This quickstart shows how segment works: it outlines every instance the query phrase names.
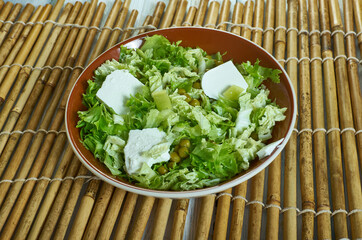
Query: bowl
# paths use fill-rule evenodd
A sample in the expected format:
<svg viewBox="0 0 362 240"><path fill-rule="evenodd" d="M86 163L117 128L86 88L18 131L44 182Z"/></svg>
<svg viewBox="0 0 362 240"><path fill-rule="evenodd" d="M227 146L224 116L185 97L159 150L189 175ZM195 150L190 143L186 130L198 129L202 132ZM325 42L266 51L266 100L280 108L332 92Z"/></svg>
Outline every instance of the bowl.
<svg viewBox="0 0 362 240"><path fill-rule="evenodd" d="M222 191L235 186L249 179L267 167L277 156L285 146L293 130L297 112L296 97L291 82L286 72L274 57L256 44L244 38L228 32L212 29L192 27L179 27L152 31L136 36L117 44L103 53L85 68L75 83L70 93L66 108L65 118L66 130L69 141L75 153L82 163L94 174L113 186L138 194L162 198L183 198L198 197ZM285 120L276 124L273 130L271 142L284 138L282 142L269 156L259 160L251 161L249 169L238 174L231 179L215 186L195 190L183 191L165 191L148 189L136 186L123 179L117 178L111 175L110 171L87 150L80 141L80 131L76 126L78 119L77 111L86 109L82 102L82 94L85 92L88 85L87 80L92 78L94 70L107 60L113 59L119 59L120 45L124 45L129 48L139 48L142 44L146 36L150 36L156 34L163 35L171 42L182 41L180 46L199 47L205 50L209 55L218 52L227 54L222 57L224 61L232 59L237 63L248 61L255 62L258 58L262 66L281 70L280 79L280 83L276 84L266 80L264 83L270 91L269 97L276 100L277 104L282 107L287 107L286 116Z"/></svg>

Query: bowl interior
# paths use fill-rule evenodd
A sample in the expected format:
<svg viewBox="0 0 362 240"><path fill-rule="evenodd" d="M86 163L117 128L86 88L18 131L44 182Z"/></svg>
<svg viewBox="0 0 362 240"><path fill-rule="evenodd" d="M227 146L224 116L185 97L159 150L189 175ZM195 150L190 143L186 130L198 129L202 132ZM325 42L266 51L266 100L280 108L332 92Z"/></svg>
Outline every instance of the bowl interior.
<svg viewBox="0 0 362 240"><path fill-rule="evenodd" d="M196 190L182 192L166 191L159 191L141 188L134 185L122 179L113 177L108 169L92 155L92 153L85 148L80 141L80 131L75 127L78 121L77 111L86 110L82 103L82 94L85 92L88 85L87 80L92 79L94 70L107 60L114 58L119 60L119 48L121 44L125 45L130 48L137 48L142 45L144 37L159 34L164 36L172 42L182 40L181 46L200 47L205 50L209 55L217 52L224 53L223 60L226 61L231 59L237 63L248 61L253 63L259 58L261 66L268 67L281 70L280 78L281 84L276 84L266 80L264 83L270 91L269 97L276 100L276 103L282 107L287 107L286 116L285 120L276 124L273 131L273 138L268 141L272 142L284 138L282 146L284 146L289 138L295 121L296 102L294 93L291 85L286 73L274 58L264 50L250 41L230 33L209 29L190 27L192 28L173 28L149 32L129 39L114 46L102 54L96 59L85 69L76 82L69 96L66 112L66 125L68 137L75 152L78 157L92 172L115 186L141 194L162 197L174 197L199 196L227 189L250 178L266 167L277 155L281 148L275 150L270 156L258 161L252 161L248 170L240 173L230 180L213 187Z"/></svg>

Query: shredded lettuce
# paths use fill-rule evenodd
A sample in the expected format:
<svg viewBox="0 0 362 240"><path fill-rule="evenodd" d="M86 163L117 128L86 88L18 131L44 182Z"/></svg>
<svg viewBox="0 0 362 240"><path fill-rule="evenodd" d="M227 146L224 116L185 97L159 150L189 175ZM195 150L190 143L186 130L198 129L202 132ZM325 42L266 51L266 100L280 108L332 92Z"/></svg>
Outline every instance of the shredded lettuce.
<svg viewBox="0 0 362 240"><path fill-rule="evenodd" d="M222 62L222 54L218 53L210 55L200 48L180 47L180 42L172 43L164 37L159 35L145 38L145 42L140 49L131 49L121 46L119 61L115 60L106 61L94 73L94 78L88 81L88 87L83 97L83 103L88 110L78 112L79 118L77 126L80 130L81 140L85 147L93 153L95 157L105 164L114 176L123 178L140 186L152 189L167 190L189 190L212 186L229 179L244 170L248 169L250 162L257 158L257 153L264 149L266 142L271 136L273 128L277 122L285 119L285 108L280 108L268 97L269 91L262 83L268 79L274 82L279 82L279 70L262 67L257 60L254 64L248 62L242 63L236 66L247 82L249 87L246 92L242 93L237 100L232 101L222 96L217 100L210 99L204 94L202 89L194 87L194 83L200 81L204 73ZM188 156L180 162L171 166L166 162L157 163L151 166L144 163L138 173L130 175L125 172L124 148L127 143L129 131L133 129L144 129L146 128L157 128L166 133L166 141L155 145L148 150L141 153L143 157L155 158L169 151L172 152L182 139L188 139L191 143ZM118 69L126 69L145 85L141 92L129 97L127 104L130 113L123 115L118 115L99 100L96 95L107 75ZM151 94L161 90L167 91L172 107L161 111L157 109ZM187 101L187 96L179 92L182 88L193 99L198 99L199 105L192 105ZM163 175L157 171L161 166L167 170Z"/></svg>

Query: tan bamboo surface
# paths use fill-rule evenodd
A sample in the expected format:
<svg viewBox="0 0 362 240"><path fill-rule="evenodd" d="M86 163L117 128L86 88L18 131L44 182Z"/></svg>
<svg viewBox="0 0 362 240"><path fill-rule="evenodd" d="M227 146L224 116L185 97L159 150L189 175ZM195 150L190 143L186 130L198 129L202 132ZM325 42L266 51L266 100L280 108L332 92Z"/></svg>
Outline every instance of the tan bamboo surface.
<svg viewBox="0 0 362 240"><path fill-rule="evenodd" d="M294 130L285 149L284 188L284 208L288 209L283 214L283 239L297 239L297 190L297 134ZM296 94L298 94L297 86L298 76L297 74L298 70L298 61L292 58L297 56L297 31L289 31L287 34L286 44L287 42L287 59L291 58L291 60L286 63L286 69L295 90ZM287 18L288 22L287 27L297 29L298 4L297 0L288 0L288 9ZM298 122L295 123L295 129L298 126Z"/></svg>
<svg viewBox="0 0 362 240"><path fill-rule="evenodd" d="M352 106L353 110L354 124L357 131L362 129L362 106L361 89L359 85L358 67L358 63L355 59L347 60L348 67L347 72L348 70L349 81L351 96ZM344 11L344 28L346 33L350 32L354 30L353 18L352 1L344 1L343 9ZM346 41L346 54L348 58L356 58L356 53L355 36L350 34L345 37ZM356 20L356 25L362 24L362 14L361 16L362 8L362 4L355 4L356 9L357 9L355 18ZM362 149L362 135L358 133L357 138L357 149ZM362 164L362 151L358 151L359 157L359 161L361 167ZM357 31L361 31L361 26L358 27L356 26Z"/></svg>
<svg viewBox="0 0 362 240"><path fill-rule="evenodd" d="M339 126L338 105L337 100L335 77L334 63L332 59L327 59L333 57L331 41L331 34L324 34L321 39L322 41L322 57L325 61L323 64L324 84L325 88L330 90L325 92L327 119L327 128L331 129L340 127ZM346 208L345 188L343 184L340 184L343 179L341 146L340 137L340 132L334 131L328 134L328 147L330 157L329 161L330 167L330 175L333 176L330 181L332 186L332 202L335 210ZM347 216L343 213L341 214L336 214L333 218L336 238L345 238L348 236L347 223ZM320 1L321 30L323 31L330 30L329 15L327 1Z"/></svg>
<svg viewBox="0 0 362 240"><path fill-rule="evenodd" d="M341 133L342 137L342 146L344 158L344 164L346 171L346 182L349 207L353 209L362 208L362 193L360 179L360 173L358 163L357 149L355 136L353 131L346 131ZM339 111L343 111L340 115L340 125L342 129L347 128L354 128L350 92L350 88L348 80L347 67L347 63L345 58L339 58L335 60L336 72L336 77ZM331 27L332 31L337 30L343 30L342 23L341 14L338 1L331 0L329 3L329 7L331 19ZM362 237L362 212L357 213L352 215L350 220L351 222L351 226L352 238L358 238ZM344 37L342 33L338 32L333 36L334 44L333 43L334 56L345 55Z"/></svg>
<svg viewBox="0 0 362 240"><path fill-rule="evenodd" d="M9 30L12 26L13 25L9 22L14 22L15 19L17 19L17 17L22 7L22 5L20 4L16 4L12 10L11 13L6 20L9 23L4 24L0 30L0 45L1 45L5 38L5 37L9 31ZM27 20L31 14L34 8L35 7L30 4L27 4L27 5L22 12L21 16L18 17L19 21L23 21L23 22L27 21Z"/></svg>
<svg viewBox="0 0 362 240"><path fill-rule="evenodd" d="M358 1L314 0L249 0L245 1L225 0L170 0L165 1L117 0L108 9L102 1L94 0L86 3L76 2L70 4L60 0L53 5L20 4L16 1L0 1L0 239L222 239L321 239L362 238L361 147L361 100L362 4ZM104 51L120 41L153 29L179 26L202 26L231 32L251 40L260 45L273 55L286 70L296 91L299 104L298 122L284 151L269 167L250 180L223 192L200 198L174 200L140 196L114 187L93 176L77 159L67 141L63 122L67 98L74 83L86 65Z"/></svg>
<svg viewBox="0 0 362 240"><path fill-rule="evenodd" d="M308 131L300 132L299 140L300 156L299 160L300 170L302 205L303 210L308 209L314 210L315 206L314 197L313 175L312 142L312 133ZM299 64L299 119L300 129L311 129L311 118L310 75L310 61L307 59L303 59ZM302 239L311 239L314 234L314 214L311 212L306 212L302 217ZM305 1L299 1L298 17L299 23L298 24L300 31L308 29L307 6ZM299 58L309 57L309 42L308 33L304 32L300 32L299 35L299 47L298 45Z"/></svg>
<svg viewBox="0 0 362 240"><path fill-rule="evenodd" d="M330 209L328 186L328 174L326 146L326 140L323 132L316 132L313 136L315 174L316 182L316 196L317 198L316 211L327 211L323 214L320 214L317 218L317 228L318 232L317 235L319 239L331 239L331 222L329 213ZM323 88L319 87L323 85L322 76L322 61L313 61L310 63L311 73L312 108L313 120L313 127L318 129L325 128L324 119ZM308 1L309 11L308 10L310 31L319 31L319 20L318 7L316 1ZM316 33L310 36L310 58L321 58L321 53L320 34Z"/></svg>

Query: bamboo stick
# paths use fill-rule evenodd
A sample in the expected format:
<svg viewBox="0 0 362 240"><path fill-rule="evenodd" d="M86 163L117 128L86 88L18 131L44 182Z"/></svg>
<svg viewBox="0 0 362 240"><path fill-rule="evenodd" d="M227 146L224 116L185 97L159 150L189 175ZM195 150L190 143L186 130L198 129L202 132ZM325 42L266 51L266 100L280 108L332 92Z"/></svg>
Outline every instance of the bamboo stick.
<svg viewBox="0 0 362 240"><path fill-rule="evenodd" d="M34 138L27 156L25 160L24 166L31 166L40 147L42 147L34 164L28 176L31 177L37 177L41 171L46 160L52 144L55 138L55 134L48 134L45 139L44 143L42 145L42 141L44 138L45 133L37 133ZM12 219L5 226L3 233L11 232L13 229L10 224L16 223L20 217L21 213L24 208L34 186L35 182L26 182L20 196L16 204L16 211L12 212L9 219ZM74 27L70 32L64 47L57 62L58 66L64 66L64 62L68 61L67 58L75 40L79 29ZM58 82L61 71L58 69L60 71L53 70L45 87L41 99L49 99L49 96ZM40 126L41 129L47 129L47 127L50 123L51 119L48 115L52 115L56 108L50 109L48 108L45 116ZM88 9L90 3L86 2L83 7L79 15L75 21L76 25L82 23ZM50 177L53 170L56 165L56 161L48 161L44 169L44 176ZM9 194L8 198L12 195L16 195L20 192L21 183L13 186ZM28 172L30 167L29 167L19 169L22 174ZM59 119L51 123L60 125L63 121L63 119ZM61 95L56 93L53 100L57 102ZM5 209L12 204L11 200L7 202ZM18 148L16 153L22 153L24 150ZM80 2L75 4L75 8L76 8L81 6ZM65 82L59 84L64 88ZM29 143L21 146L25 146L26 149ZM79 51L80 45L79 46L75 51ZM53 150L58 151L58 147ZM63 91L59 89L58 93ZM61 138L60 134L57 138ZM66 78L62 79L66 81Z"/></svg>
<svg viewBox="0 0 362 240"><path fill-rule="evenodd" d="M121 7L122 3L122 1L120 0L116 0L109 14L104 26L107 28L103 28L101 33L99 36L99 40L101 41L97 41L97 43L92 52L89 62L92 62L103 50L106 44L108 38L111 32L112 31L108 28L106 27L113 27L115 21L118 13Z"/></svg>
<svg viewBox="0 0 362 240"><path fill-rule="evenodd" d="M101 187L93 209L83 236L84 239L94 239L97 235L97 233L102 221L108 205L114 190L113 186L105 182L101 182L102 186Z"/></svg>
<svg viewBox="0 0 362 240"><path fill-rule="evenodd" d="M195 16L197 11L197 7L193 6L190 6L186 15L185 20L182 25L183 26L191 26L193 21L194 21Z"/></svg>
<svg viewBox="0 0 362 240"><path fill-rule="evenodd" d="M213 210L214 210L215 196L214 194L203 197L202 196L201 202L197 225L196 239L208 239L211 222L212 218Z"/></svg>
<svg viewBox="0 0 362 240"><path fill-rule="evenodd" d="M52 184L44 201L39 212L37 216L38 216L36 222L34 223L33 228L30 233L30 235L39 235L40 228L46 218L39 217L40 213L42 213L46 216L51 203L53 202L55 196L49 199L49 193L54 191L54 195L59 188L59 184L57 182ZM96 29L92 28L92 29L88 31L86 38L85 36L86 42L82 47L81 53L79 54L80 56L75 64L77 66L84 66L86 59L86 54L83 53L89 53L94 38L96 33ZM64 94L65 97L63 98L59 108L64 111L65 105L66 103L64 99L66 99L75 80L81 72L81 70L77 68L73 72L66 91ZM101 20L105 7L105 3L100 3L98 8L94 16L92 21L91 26L98 26ZM82 43L82 40L87 31L88 30L84 28L79 31L78 38ZM88 22L92 17L92 15L89 15L88 18L84 24L85 25L90 24L86 22ZM90 12L93 12L92 9L96 3L91 6ZM56 219L59 217L57 215ZM56 218L52 217L51 219ZM47 203L47 205L44 204Z"/></svg>
<svg viewBox="0 0 362 240"><path fill-rule="evenodd" d="M129 192L127 194L126 200L121 213L120 215L121 217L115 230L115 236L114 234L115 239L126 239L127 232L136 204L138 196L139 195Z"/></svg>
<svg viewBox="0 0 362 240"><path fill-rule="evenodd" d="M157 3L155 9L153 13L153 15L152 20L150 25L156 28L157 28L159 24L164 10L166 6L164 2L160 1L158 2Z"/></svg>
<svg viewBox="0 0 362 240"><path fill-rule="evenodd" d="M208 9L205 22L205 27L210 28L215 28L218 16L220 5L220 3L216 1L212 1Z"/></svg>
<svg viewBox="0 0 362 240"><path fill-rule="evenodd" d="M353 1L353 12L355 17L354 17L357 33L361 33L362 31L362 6L361 2L357 1ZM362 56L362 34L360 34L357 38L358 43L360 52L360 56Z"/></svg>
<svg viewBox="0 0 362 240"><path fill-rule="evenodd" d="M347 71L348 71L350 90L352 105L353 114L355 127L357 131L362 130L362 105L361 90L359 82L358 67L359 63L354 60L348 60L348 67ZM344 1L344 14L345 32L351 32L354 30L353 19L352 1ZM347 49L347 57L356 57L356 49L354 36L351 34L345 37L346 41ZM362 134L356 134L357 142L357 149L362 149ZM360 166L362 166L362 150L358 152ZM357 23L358 14L355 18ZM361 25L362 23L362 17L361 19Z"/></svg>
<svg viewBox="0 0 362 240"><path fill-rule="evenodd" d="M222 3L221 7L220 14L218 22L218 29L223 30L225 31L227 27L227 24L223 22L227 22L229 20L230 8L231 4L230 0L224 0ZM236 4L237 6L237 3Z"/></svg>
<svg viewBox="0 0 362 240"><path fill-rule="evenodd" d="M239 239L241 238L243 225L244 216L245 204L245 200L241 198L239 197L241 197L245 198L246 194L247 186L247 182L237 185L234 189L234 196L237 197L233 199L233 206L232 217L230 225L230 239L234 240Z"/></svg>
<svg viewBox="0 0 362 240"><path fill-rule="evenodd" d="M267 204L274 207L267 208L266 238L271 239L278 239L279 231L279 217L280 211L276 206L280 206L281 198L280 194L281 190L281 155L279 154L276 158L270 165L268 170L267 199ZM285 53L285 35L286 31L282 28L276 30L274 43L275 53L275 58L279 60L284 59ZM281 27L279 26L286 27L286 4L285 0L277 0L275 4L276 5L275 18L275 27ZM270 41L266 38L271 31L268 31L264 37L264 41ZM284 63L280 61L281 64L284 68ZM267 50L272 52L272 48ZM271 15L268 17L275 17Z"/></svg>
<svg viewBox="0 0 362 240"><path fill-rule="evenodd" d="M9 15L12 8L14 4L11 2L7 2L2 8L0 14L0 29L3 25L3 22L1 21L5 21L8 16Z"/></svg>
<svg viewBox="0 0 362 240"><path fill-rule="evenodd" d="M52 204L56 205L57 208L62 208L63 204L58 205L56 201L54 202L56 198L57 194L59 194L63 196L67 196L69 187L73 183L73 179L67 179L62 181L55 181L51 182L50 186L37 214L33 224L28 235L28 239L39 239L39 235L42 228L47 217L48 216L54 221L56 222L58 218L52 218L50 213L49 215ZM57 171L56 177L61 176L58 178L64 178L65 176L69 178L74 178L79 170L81 164L77 157L73 156L71 160L70 164L67 169L60 167L61 171ZM63 159L62 163L65 161ZM51 230L50 234L53 232ZM63 203L65 202L64 199Z"/></svg>
<svg viewBox="0 0 362 240"><path fill-rule="evenodd" d="M220 195L220 196L217 203L217 207L213 235L213 239L226 239L227 235L228 224L230 205L232 189L231 188L226 190L219 194L227 193L225 194L227 195Z"/></svg>
<svg viewBox="0 0 362 240"><path fill-rule="evenodd" d="M36 181L30 181L25 184L25 188L22 191L20 195L18 200L12 210L13 210L10 215L7 219L6 223L3 228L2 231L1 236L0 234L1 239L6 239L11 238L18 225L18 222L21 216L26 203L26 200L22 198L23 196L31 193L31 188L29 193L28 190L30 188L26 188L27 186L34 185ZM57 139L56 143L60 147L56 149L58 150L51 152L54 153L49 156L50 161L57 161L57 159L61 153L62 152L62 148L64 145L66 141L66 136L65 134L61 134ZM15 239L23 239L26 234L26 232L24 235L23 229L19 229L19 232L17 231L18 234L13 238ZM3 204L3 209L8 206L8 202L5 202L4 206ZM24 222L21 222L20 226L25 225ZM13 193L13 191L10 191L9 195ZM26 224L29 225L29 223Z"/></svg>
<svg viewBox="0 0 362 240"><path fill-rule="evenodd" d="M261 226L262 216L262 204L251 204L249 210L248 238L249 239L259 239L260 237ZM252 178L251 181L250 200L253 201L263 202L263 193L264 187L265 170L263 170ZM256 1L253 27L263 28L264 1ZM262 39L262 31L254 30L252 33L252 39L256 44L261 45ZM270 11L270 4L267 4L268 9L267 10L266 22L266 26L274 26L274 17L269 17ZM263 46L268 48L265 50L269 50L269 44L267 38L263 41L268 45ZM271 38L271 44L273 41L273 35L268 34L267 36ZM270 1L267 2L270 3Z"/></svg>
<svg viewBox="0 0 362 240"><path fill-rule="evenodd" d="M327 127L330 129L335 128L339 128L338 106L336 88L334 63L332 59L333 55L331 41L331 35L327 33L321 36L323 65L324 88L329 90L325 91L326 111ZM330 174L331 178L331 188L333 208L334 210L345 209L345 193L344 184L341 184L344 178L343 173L340 133L336 131L332 131L326 136L328 137ZM338 239L344 238L348 238L347 221L345 213L341 213L333 215L335 237ZM325 0L321 0L319 6L321 27L321 31L329 31L330 27L328 6L328 2Z"/></svg>
<svg viewBox="0 0 362 240"><path fill-rule="evenodd" d="M32 133L28 134L24 134L19 145L20 149L18 148L9 165L9 166L3 176L6 179L12 179L15 175L17 169L20 164L29 143L32 137ZM0 172L3 172L8 161L9 160L19 138L20 138L20 134L16 135L12 135L5 148L5 150L2 154L0 158L3 164L1 164L0 168ZM45 101L39 103L32 118L29 122L28 127L31 129L35 129L38 123L40 117L47 102ZM21 131L27 123L28 118L33 110L31 106L25 110L20 117L20 121L17 122L15 129ZM17 174L21 179L26 177L32 163L29 160L28 165L23 166L22 171ZM4 184L0 191L0 203L3 201L6 193L10 185ZM32 99L28 104L34 106L35 102L36 104L37 99ZM65 39L68 34L64 34ZM18 112L16 115L17 116L21 115ZM53 57L55 58L58 56L54 55Z"/></svg>
<svg viewBox="0 0 362 240"><path fill-rule="evenodd" d="M325 133L321 132L317 132L313 134L313 141L315 161L316 186L317 206L316 211L330 211L328 184L328 170L327 163L326 142ZM318 129L325 128L324 121L324 115L323 90L321 87L323 84L322 65L322 61L312 61L311 64L312 103L313 117L313 128ZM331 239L331 227L330 214L328 213L317 215L317 229L318 239ZM313 1L308 2L309 9L310 31L319 31L319 19L317 2ZM316 33L310 36L310 46L311 58L321 58L321 54L320 35Z"/></svg>
<svg viewBox="0 0 362 240"><path fill-rule="evenodd" d="M297 204L297 143L297 134L294 130L285 148L284 183L284 189L283 193L284 199L284 208L290 209L283 213L283 239L297 239L297 214L296 210ZM291 58L291 60L287 62L287 72L291 80L296 93L298 94L297 82L298 76L298 61L290 57L297 57L297 31L289 31L287 34L287 59ZM287 15L288 23L288 28L297 28L298 4L298 0L288 0L288 11ZM296 122L294 127L297 127L298 123Z"/></svg>
<svg viewBox="0 0 362 240"><path fill-rule="evenodd" d="M230 239L240 239L242 234L243 221L245 208L245 200L247 189L247 182L243 182L235 187L234 193L238 198L233 199L233 210L231 222ZM245 5L245 11L243 17L243 24L251 26L253 17L253 8L254 6L252 1L248 1ZM242 36L250 40L251 34L251 30L245 27L243 27L241 32Z"/></svg>
<svg viewBox="0 0 362 240"><path fill-rule="evenodd" d="M18 59L21 54L21 53L25 53L23 49L26 43L30 43L33 38L36 38L42 26L43 25L39 24L35 26L33 26L28 28L26 32L25 33L25 29L22 35L26 38L21 38L16 44L9 54L4 55L5 59L0 59L1 64L8 65L15 64L16 59ZM36 19L40 22L44 22L47 18L51 10L51 5L46 5L43 9L38 18ZM0 86L2 85L6 75L9 71L9 68L2 68L4 69L0 69ZM0 98L0 105L1 105L4 99L2 101Z"/></svg>
<svg viewBox="0 0 362 240"><path fill-rule="evenodd" d="M40 181L37 185L33 193L32 199L30 200L31 204L27 209L24 214L20 224L19 225L21 230L17 231L17 235L20 239L23 238L20 234L26 235L32 221L38 208L43 195L47 187L48 181ZM50 117L56 108L61 97L62 90L65 86L66 79L68 79L70 72L69 68L63 72L60 80L60 84L58 86L58 90L54 96L50 105L48 109L47 113L43 120L45 122L50 122L51 118ZM68 66L72 66L74 61L76 58L83 42L84 36L85 38L86 29L83 30L80 35L77 36L77 41L76 41L65 65ZM90 22L93 13L97 5L97 1L93 1L89 9L88 8L88 2L84 5L78 21L76 21L76 24L80 24L82 19L85 17L86 13L90 13L83 23L83 26L88 26ZM53 171L56 165L57 161L51 161L52 158L48 158L46 164L43 169L41 176L51 177ZM67 158L65 157L62 159L66 162L71 160L73 151L69 145L66 150ZM62 121L63 117L54 120L52 126L49 128L52 130L56 130L59 128L56 124L60 125ZM68 37L68 39L75 38L79 29L74 28ZM43 149L51 145L51 141L48 141L48 135L43 144ZM60 144L55 144L56 148L53 148L51 154L55 151L60 148ZM38 162L42 162L40 160L43 156L46 157L46 153L42 152L45 155L38 155ZM22 201L26 201L29 196L22 194ZM65 130L63 126L60 131ZM23 187L27 188L29 184ZM54 109L53 111L49 110L50 109ZM33 170L35 166L34 164Z"/></svg>
<svg viewBox="0 0 362 240"><path fill-rule="evenodd" d="M159 27L161 29L166 28L170 26L171 26L172 20L175 14L177 4L178 0L170 0L167 6L163 17Z"/></svg>
<svg viewBox="0 0 362 240"><path fill-rule="evenodd" d="M164 239L164 236L168 219L169 217L170 209L172 204L172 200L167 198L160 198L158 200L156 212L153 222L153 226L151 235L150 239L155 240L160 239L158 240Z"/></svg>
<svg viewBox="0 0 362 240"><path fill-rule="evenodd" d="M362 209L362 194L358 161L356 142L354 134L352 131L342 132L342 143L345 167L347 190L349 207L351 210L356 209ZM338 101L341 125L342 129L353 127L353 119L349 86L346 63L346 59L338 58L335 62L336 69ZM343 26L339 9L338 1L331 0L329 3L329 10L331 14L331 23L332 31L341 30ZM362 238L362 213L358 212L350 216L351 226L352 238ZM345 55L344 40L344 34L337 32L333 37L334 43L334 50L335 56Z"/></svg>
<svg viewBox="0 0 362 240"><path fill-rule="evenodd" d="M244 5L240 2L236 2L234 6L232 18L232 23L235 24L240 24L242 23L243 11ZM240 35L241 33L241 27L239 26L232 26L231 28L231 32L235 34Z"/></svg>
<svg viewBox="0 0 362 240"><path fill-rule="evenodd" d="M124 199L126 192L126 191L116 188L113 194L112 199L107 209L107 211L101 224L101 226L98 232L98 238L106 239L110 239L112 232L114 226L116 221Z"/></svg>
<svg viewBox="0 0 362 240"><path fill-rule="evenodd" d="M123 33L121 37L120 41L123 41L130 37L133 31L132 29L136 21L138 15L138 11L136 10L132 10L129 18L125 28L126 29Z"/></svg>
<svg viewBox="0 0 362 240"><path fill-rule="evenodd" d="M121 12L120 13L114 25L115 28L122 28L125 22L128 12L129 6L131 2L130 0L125 0L122 6ZM106 49L108 49L116 43L118 42L118 39L121 33L121 30L117 29L114 29L109 39L109 41L106 47Z"/></svg>
<svg viewBox="0 0 362 240"><path fill-rule="evenodd" d="M300 177L302 200L302 206L303 210L308 209L313 210L315 209L314 194L313 167L312 144L312 133L305 131L300 133L300 145L299 143L300 151ZM310 75L309 60L305 59L299 63L299 80L300 124L300 129L311 129L311 110L310 87ZM314 214L311 212L307 212L302 215L302 238L307 239L312 239L314 235ZM309 57L309 50L308 33L299 33L299 58ZM308 30L307 8L305 1L299 1L299 29L304 30Z"/></svg>
<svg viewBox="0 0 362 240"><path fill-rule="evenodd" d="M23 6L19 3L15 4L15 5L7 19L7 21L9 21L14 22L18 15L22 7ZM2 44L5 38L13 24L11 23L5 23L2 27L0 31L0 45ZM24 15L26 16L25 21L28 19L35 7L30 4L27 4L19 17L19 22L21 17L21 19L24 19Z"/></svg>
<svg viewBox="0 0 362 240"><path fill-rule="evenodd" d="M185 16L186 11L188 3L188 1L186 0L180 0L179 4L178 5L176 10L174 19L173 20L172 26L181 26L183 20Z"/></svg>
<svg viewBox="0 0 362 240"><path fill-rule="evenodd" d="M23 46L16 57L14 61L14 63L22 65L25 61L28 55L32 49L38 36L39 36L40 32L43 27L44 26L40 24L36 24L32 29L24 43ZM15 65L8 70L6 76L1 83L0 88L0 106L5 100L5 98L9 91L16 78L17 75L21 69L21 67L17 65ZM64 4L63 3L64 1L63 0L58 2L55 6L52 14L50 16L51 18L54 14L53 13L59 13L60 9L60 3ZM7 71L7 68L3 68L6 69Z"/></svg>
<svg viewBox="0 0 362 240"><path fill-rule="evenodd" d="M61 187L54 202L50 211L44 223L44 225L40 233L39 239L64 239L68 226L70 220L79 195L85 180L84 178L78 178L74 180L74 183L71 181L64 182ZM82 165L81 165L77 174L77 176L83 176L87 174L88 170ZM61 217L58 222L59 214ZM56 228L54 233L55 226Z"/></svg>
<svg viewBox="0 0 362 240"><path fill-rule="evenodd" d="M176 209L174 215L173 223L171 233L171 239L178 239L182 240L183 238L185 223L188 210L189 203L189 199L181 199L177 201Z"/></svg>
<svg viewBox="0 0 362 240"><path fill-rule="evenodd" d="M208 6L208 4L209 0L200 0L198 9L197 9L195 18L194 19L193 25L197 27L201 27L203 24L206 13Z"/></svg>
<svg viewBox="0 0 362 240"><path fill-rule="evenodd" d="M8 219L8 221L15 220L17 228L17 230L12 238L17 239L25 239L27 236L32 223L45 191L47 186L49 182L48 180L43 180L38 182L30 199L29 204L25 210L22 214L20 213L22 217L16 220L13 213ZM51 152L47 160L49 162L57 162L60 155L67 140L66 138L66 134L62 133L57 138L55 142L57 148L54 148L54 151ZM66 151L61 163L54 177L55 178L61 178L63 174L66 170L73 156L73 152L71 148L67 148L71 151ZM23 206L18 207L23 201L25 206L26 198L22 198L20 202L19 199L15 205L17 211L21 212L21 209L24 208ZM52 171L48 170L49 171L43 170L41 176L48 177L52 177ZM24 189L23 189L20 195L22 197L24 197ZM29 196L25 196L27 198ZM28 185L24 186L27 187Z"/></svg>
<svg viewBox="0 0 362 240"><path fill-rule="evenodd" d="M4 1L2 0L0 2L0 12L4 4Z"/></svg>
<svg viewBox="0 0 362 240"><path fill-rule="evenodd" d="M154 197L142 197L141 202L141 206L136 214L135 218L135 222L133 224L129 234L129 239L142 239L143 234L153 206L155 199Z"/></svg>
<svg viewBox="0 0 362 240"><path fill-rule="evenodd" d="M3 107L1 116L0 117L0 129L7 120L4 130L9 132L12 131L16 123L33 88L35 83L41 72L41 70L37 69L33 70L29 76L29 68L23 68L20 72L17 80L13 86L11 91ZM49 38L48 37L52 25L46 25L40 35L38 40L30 54L31 58L24 64L31 65L36 58L42 48L44 49L38 58L35 67L43 67L46 61L50 65L55 64L48 60L50 53L54 54L54 62L61 48L61 45L56 51L56 40L59 45L61 41L65 41L66 34L64 35L63 40L57 40L61 30L61 27L56 27ZM72 5L67 3L58 21L58 22L63 24L69 14ZM9 136L4 135L0 137L0 153L1 153ZM45 46L43 45L46 38L48 40ZM13 108L13 104L17 99L17 103ZM35 100L38 98L33 95ZM27 84L23 87L25 81ZM12 108L12 112L9 114Z"/></svg>
<svg viewBox="0 0 362 240"><path fill-rule="evenodd" d="M78 210L71 228L69 235L69 239L81 239L85 230L91 211L88 210L92 208L95 201L96 195L98 191L100 180L94 180L90 182L84 195L82 196L80 206Z"/></svg>
<svg viewBox="0 0 362 240"><path fill-rule="evenodd" d="M138 33L138 34L142 34L142 33L146 32L147 26L149 26L151 24L152 20L152 16L148 15L147 15L142 26L143 28L140 29Z"/></svg>
<svg viewBox="0 0 362 240"><path fill-rule="evenodd" d="M243 23L249 25L247 26L251 26L253 17L254 2L250 0L248 0L245 4L245 12L243 18ZM241 34L241 36L246 38L250 40L251 38L251 29L250 29L246 27L242 27Z"/></svg>
<svg viewBox="0 0 362 240"><path fill-rule="evenodd" d="M22 46L30 31L32 27L31 25L24 26L23 24L19 23L18 23L14 25L7 37L4 41L0 48L0 65L2 65L5 61L10 52L11 51L12 51L17 53L20 49L19 45ZM35 22L43 8L43 6L39 6L30 18L29 22ZM22 17L18 20L22 19L24 22L28 20L25 13L25 8ZM16 54L12 54L14 55L14 59ZM12 59L11 62L12 64Z"/></svg>

